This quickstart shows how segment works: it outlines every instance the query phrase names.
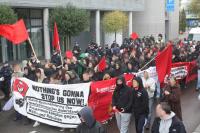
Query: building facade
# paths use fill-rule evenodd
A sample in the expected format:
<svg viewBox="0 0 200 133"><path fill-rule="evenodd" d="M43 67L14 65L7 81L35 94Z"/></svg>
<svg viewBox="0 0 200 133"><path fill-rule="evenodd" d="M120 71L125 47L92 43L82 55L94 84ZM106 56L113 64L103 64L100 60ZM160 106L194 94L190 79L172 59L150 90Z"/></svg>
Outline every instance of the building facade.
<svg viewBox="0 0 200 133"><path fill-rule="evenodd" d="M5 4L10 6L14 9L18 16L18 18L23 18L25 22L31 39L35 50L39 58L50 59L52 48L51 44L52 40L52 31L49 25L49 13L54 7L67 5L69 3L75 6L80 8L87 9L90 13L90 27L85 31L81 33L77 36L72 38L72 44L77 41L83 49L87 46L90 41L94 41L101 45L112 42L112 36L107 35L103 30L101 22L103 16L106 12L111 11L118 10L126 12L129 20L127 30L119 34L118 39L120 44L123 37L129 37L133 31L139 33L140 36L152 35L157 36L160 32L167 39L173 39L178 38L178 22L179 4L179 0L175 0L175 11L171 13L166 13L165 8L165 0L41 0L0 0L0 4ZM3 38L1 38L0 53L0 62L15 60L21 60L26 59L30 57L31 51L30 47L27 42L17 46L12 45L11 43ZM62 49L66 46L61 45Z"/></svg>
<svg viewBox="0 0 200 133"><path fill-rule="evenodd" d="M180 6L180 10L183 10L184 9L186 14L187 26L189 29L193 27L196 27L200 25L199 17L191 12L189 9L189 7L191 0L181 0Z"/></svg>

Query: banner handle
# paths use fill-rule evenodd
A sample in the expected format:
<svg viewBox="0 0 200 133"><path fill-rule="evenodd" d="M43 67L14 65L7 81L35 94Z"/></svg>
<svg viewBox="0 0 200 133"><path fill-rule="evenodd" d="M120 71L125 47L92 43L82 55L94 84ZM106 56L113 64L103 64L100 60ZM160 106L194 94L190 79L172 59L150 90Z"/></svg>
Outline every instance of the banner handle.
<svg viewBox="0 0 200 133"><path fill-rule="evenodd" d="M37 60L38 60L37 56L33 47L32 43L30 39L30 37L28 37L28 40L31 47L33 53Z"/></svg>

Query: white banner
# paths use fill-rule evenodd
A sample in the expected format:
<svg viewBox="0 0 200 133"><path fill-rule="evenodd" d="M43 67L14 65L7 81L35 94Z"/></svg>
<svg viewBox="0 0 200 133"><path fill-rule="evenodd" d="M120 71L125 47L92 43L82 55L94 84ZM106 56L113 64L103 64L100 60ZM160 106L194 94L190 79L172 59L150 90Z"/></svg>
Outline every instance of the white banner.
<svg viewBox="0 0 200 133"><path fill-rule="evenodd" d="M188 71L187 66L177 66L179 67L175 67L171 68L171 75L169 75L177 78L175 79L182 79L186 77L188 73Z"/></svg>
<svg viewBox="0 0 200 133"><path fill-rule="evenodd" d="M15 110L33 120L50 125L58 127L67 128L76 128L77 126L80 122L79 118L77 114L83 107L87 105L88 100L90 83L86 83L66 85L45 84L41 83L34 82L25 78L16 78L12 83L14 98L14 104Z"/></svg>
<svg viewBox="0 0 200 133"><path fill-rule="evenodd" d="M177 80L185 78L187 76L188 72L187 66L183 65L185 66L181 66L173 67L171 68L171 72L170 76L172 76L176 78ZM158 76L156 71L156 67L149 67L148 69L141 71L137 73L133 73L137 76L144 77L144 71L147 71L148 72L150 77L154 79L156 81L158 80Z"/></svg>
<svg viewBox="0 0 200 133"><path fill-rule="evenodd" d="M135 75L141 77L141 78L144 77L144 71L147 71L149 73L149 77L153 78L156 82L158 80L158 76L156 71L156 67L149 67L149 68L144 70L137 73L135 73Z"/></svg>

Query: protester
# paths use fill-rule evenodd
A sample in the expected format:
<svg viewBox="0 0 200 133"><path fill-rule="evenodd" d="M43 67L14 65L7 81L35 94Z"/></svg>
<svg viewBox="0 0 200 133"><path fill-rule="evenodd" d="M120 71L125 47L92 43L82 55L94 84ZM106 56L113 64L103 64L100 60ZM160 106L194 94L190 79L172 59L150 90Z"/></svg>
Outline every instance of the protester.
<svg viewBox="0 0 200 133"><path fill-rule="evenodd" d="M155 86L156 84L153 78L150 77L148 72L146 71L144 71L144 77L142 79L144 88L145 88L148 93L149 99L149 113L147 121L146 127L147 131L150 127L151 125L151 118L153 114L154 97L155 89L156 91L156 86Z"/></svg>
<svg viewBox="0 0 200 133"><path fill-rule="evenodd" d="M59 54L59 51L55 50L51 58L51 63L53 64L57 67L61 65L61 58Z"/></svg>
<svg viewBox="0 0 200 133"><path fill-rule="evenodd" d="M12 72L13 72L10 65L9 66L8 62L5 62L3 66L0 71L0 87L3 92L5 95L5 99L8 100L10 96L10 87Z"/></svg>
<svg viewBox="0 0 200 133"><path fill-rule="evenodd" d="M139 77L135 77L132 82L133 88L133 97L132 110L134 114L135 118L135 122L136 132L138 133L142 133L144 132L144 128L146 121L148 117L149 111L149 105L148 101L149 99L147 91L145 90L143 86L142 79Z"/></svg>
<svg viewBox="0 0 200 133"><path fill-rule="evenodd" d="M33 81L50 84L64 84L87 83L95 81L106 80L117 77L121 77L125 73L136 73L148 62L154 58L158 51L160 51L164 48L162 35L159 35L157 43L153 36L141 38L134 40L131 39L124 41L124 44L120 46L115 42L110 46L106 44L104 48L93 42L90 43L85 51L81 50L80 46L76 43L72 52L74 57L63 57L63 67L59 50L54 52L50 61L40 62L35 55L31 56L30 60L23 63L23 77L27 78ZM130 90L125 84L123 80L119 78L116 83L121 80L123 87L117 86L114 92L112 104L113 104L116 116L117 120L117 124L120 132L127 132L130 119L129 117L131 112L135 115L136 129L137 133L142 133L147 120L147 128L149 130L152 113L153 96L156 95L156 99L160 97L160 93L163 96L161 100L168 102L172 109L180 119L182 119L181 115L180 96L180 89L178 83L172 78L162 94L160 87L160 83L157 81L153 81L150 77L148 72L144 72L144 77L142 80L138 77L134 78L132 82L133 86L131 93L133 95L127 95ZM200 55L197 59L197 55L199 55L200 46L199 42L186 43L180 44L180 42L173 42L173 62L197 60L197 64L199 69ZM13 71L9 65L6 62L0 71L0 88L6 94L7 100L10 95L10 82ZM99 71L97 67L100 61L105 55L106 61L104 71ZM145 69L151 66L155 66L155 61L153 61L144 68ZM128 121L126 122L122 122L125 117ZM13 74L17 75L19 74L16 70ZM198 81L197 89L199 89L199 81ZM118 117L122 119L119 123ZM116 99L116 95L121 97L117 98ZM81 126L85 125L82 122ZM129 106L130 102L132 106Z"/></svg>
<svg viewBox="0 0 200 133"><path fill-rule="evenodd" d="M100 123L96 121L93 115L92 109L89 107L84 107L78 114L81 121L81 123L76 129L76 133L106 133L105 129L103 127Z"/></svg>
<svg viewBox="0 0 200 133"><path fill-rule="evenodd" d="M172 110L177 116L181 121L182 119L181 104L181 98L180 100L181 94L181 92L180 87L178 83L174 77L171 77L168 81L168 82L163 91L163 96L162 101L167 102L170 106Z"/></svg>
<svg viewBox="0 0 200 133"><path fill-rule="evenodd" d="M151 131L151 133L174 133L172 132L181 133L186 133L186 132L185 128L183 124L176 115L171 109L169 105L165 102L161 102L163 103L158 104L156 108L156 112L157 118L155 118Z"/></svg>
<svg viewBox="0 0 200 133"><path fill-rule="evenodd" d="M126 84L124 77L118 77L116 81L116 86L115 90L113 94L112 101L113 110L115 111L115 116L117 121L117 125L120 132L121 133L128 133L128 129L131 117L131 109L133 97L132 95L132 91Z"/></svg>
<svg viewBox="0 0 200 133"><path fill-rule="evenodd" d="M197 81L197 85L196 90L200 90L200 53L197 59L198 72L197 75L198 73Z"/></svg>

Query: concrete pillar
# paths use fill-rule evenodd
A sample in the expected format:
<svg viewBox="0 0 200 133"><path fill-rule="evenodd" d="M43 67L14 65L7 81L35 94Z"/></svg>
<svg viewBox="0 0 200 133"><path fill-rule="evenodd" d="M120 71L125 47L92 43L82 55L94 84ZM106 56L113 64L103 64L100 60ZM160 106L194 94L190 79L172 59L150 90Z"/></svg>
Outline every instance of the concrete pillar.
<svg viewBox="0 0 200 133"><path fill-rule="evenodd" d="M44 35L44 45L45 59L50 59L50 42L49 31L49 27L48 23L49 19L49 9L47 8L46 7L43 11L43 21Z"/></svg>
<svg viewBox="0 0 200 133"><path fill-rule="evenodd" d="M1 37L2 53L2 60L3 62L8 61L7 48L7 42L5 38Z"/></svg>
<svg viewBox="0 0 200 133"><path fill-rule="evenodd" d="M132 18L133 15L131 10L129 13L129 23L128 32L128 36L130 36L132 34L133 30L133 16Z"/></svg>
<svg viewBox="0 0 200 133"><path fill-rule="evenodd" d="M100 12L98 9L95 14L95 27L96 31L95 29L96 37L96 42L99 46L100 44Z"/></svg>

